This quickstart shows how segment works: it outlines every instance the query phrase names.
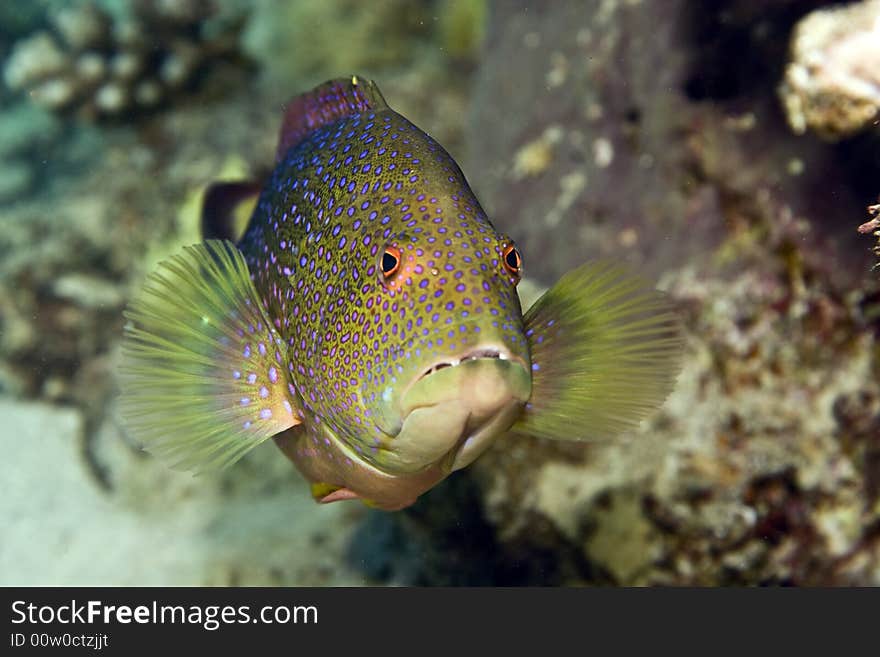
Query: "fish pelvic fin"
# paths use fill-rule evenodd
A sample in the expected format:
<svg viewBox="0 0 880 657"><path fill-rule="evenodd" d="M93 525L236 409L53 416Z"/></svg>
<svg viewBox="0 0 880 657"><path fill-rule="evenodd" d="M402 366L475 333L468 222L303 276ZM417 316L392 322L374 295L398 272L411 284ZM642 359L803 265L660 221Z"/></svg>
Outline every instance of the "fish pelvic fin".
<svg viewBox="0 0 880 657"><path fill-rule="evenodd" d="M241 458L246 452L274 435L301 422L301 416L295 406L297 396L288 376L287 347L268 319L261 300L251 280L244 258L235 246L225 241L210 240L183 250L158 264L124 314L127 319L122 349L120 409L126 429L152 453L176 468L199 472L224 468Z"/></svg>
<svg viewBox="0 0 880 657"><path fill-rule="evenodd" d="M311 493L314 500L321 504L325 504L340 501L355 499L359 499L358 495L346 487L319 482L310 484Z"/></svg>
<svg viewBox="0 0 880 657"><path fill-rule="evenodd" d="M340 78L328 81L303 94L294 97L287 104L280 134L275 160L281 160L287 152L316 130L346 117L370 111L378 112L389 107L374 81L355 75L347 78Z"/></svg>
<svg viewBox="0 0 880 657"><path fill-rule="evenodd" d="M566 274L532 306L525 316L524 321L532 361L532 395L513 431L545 438L567 440L607 439L636 426L663 403L672 389L681 367L682 339L679 318L669 297L616 263L598 262L585 265Z"/></svg>

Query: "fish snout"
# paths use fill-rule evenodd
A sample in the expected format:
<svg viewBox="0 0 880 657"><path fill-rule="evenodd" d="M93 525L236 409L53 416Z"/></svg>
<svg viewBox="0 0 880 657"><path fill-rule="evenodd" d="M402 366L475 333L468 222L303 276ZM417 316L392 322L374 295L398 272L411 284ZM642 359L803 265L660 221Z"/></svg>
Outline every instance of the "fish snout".
<svg viewBox="0 0 880 657"><path fill-rule="evenodd" d="M481 347L458 356L439 359L420 373L401 395L399 408L402 421L399 431L387 447L391 461L385 464L400 472L412 472L442 461L448 471L463 467L471 462L491 444L492 440L510 427L531 393L531 378L526 364L503 348Z"/></svg>

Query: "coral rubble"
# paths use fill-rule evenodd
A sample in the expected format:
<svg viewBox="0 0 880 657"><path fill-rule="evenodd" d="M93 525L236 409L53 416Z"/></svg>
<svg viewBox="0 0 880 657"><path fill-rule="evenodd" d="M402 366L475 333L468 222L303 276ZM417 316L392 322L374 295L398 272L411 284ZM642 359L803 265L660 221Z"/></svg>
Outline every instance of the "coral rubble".
<svg viewBox="0 0 880 657"><path fill-rule="evenodd" d="M710 271L687 267L665 279L669 290L685 310L690 355L677 389L662 413L635 435L619 444L571 448L530 441L491 451L474 469L487 517L501 540L500 553L528 555L551 547L570 558L571 583L605 581L626 584L880 584L880 506L877 459L880 418L878 318L871 319L864 293L850 293L830 285L818 258L797 251L799 227L790 224L732 238L739 265ZM543 535L535 535L534 526L547 525Z"/></svg>
<svg viewBox="0 0 880 657"><path fill-rule="evenodd" d="M856 133L875 123L880 106L880 0L863 0L840 7L828 7L813 11L799 22L791 39L790 58L779 92L791 129L801 135L809 129L830 140L836 140Z"/></svg>
<svg viewBox="0 0 880 657"><path fill-rule="evenodd" d="M25 92L34 103L51 111L76 113L90 119L117 118L154 109L186 90L207 70L221 62L241 61L238 38L244 19L219 16L212 0L189 0L178 2L163 0L133 0L127 14L117 17L91 2L61 8L50 15L51 31L41 30L16 44L4 67L5 81L10 88Z"/></svg>

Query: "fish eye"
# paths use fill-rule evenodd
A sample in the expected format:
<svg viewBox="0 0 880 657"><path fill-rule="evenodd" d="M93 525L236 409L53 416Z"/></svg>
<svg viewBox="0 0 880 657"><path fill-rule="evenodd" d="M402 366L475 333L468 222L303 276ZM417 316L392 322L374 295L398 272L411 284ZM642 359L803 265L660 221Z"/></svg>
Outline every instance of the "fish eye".
<svg viewBox="0 0 880 657"><path fill-rule="evenodd" d="M522 260L521 256L517 248L512 244L508 244L504 246L502 254L502 259L505 269L512 275L518 278L521 274Z"/></svg>
<svg viewBox="0 0 880 657"><path fill-rule="evenodd" d="M382 256L381 265L382 274L386 280L390 279L399 269L401 260L401 253L400 249L394 246L386 246L385 250Z"/></svg>

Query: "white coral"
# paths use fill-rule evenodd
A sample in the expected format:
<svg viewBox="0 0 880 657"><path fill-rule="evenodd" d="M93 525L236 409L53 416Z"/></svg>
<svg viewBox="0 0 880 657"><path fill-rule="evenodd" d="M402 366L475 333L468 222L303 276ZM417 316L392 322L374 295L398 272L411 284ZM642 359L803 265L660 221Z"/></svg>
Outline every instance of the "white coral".
<svg viewBox="0 0 880 657"><path fill-rule="evenodd" d="M57 11L52 17L52 22L68 46L77 51L96 46L105 41L110 21L109 17L92 3L88 3L79 6L65 7Z"/></svg>
<svg viewBox="0 0 880 657"><path fill-rule="evenodd" d="M810 129L828 139L838 139L858 132L873 122L880 110L880 0L865 0L845 6L814 11L799 22L792 37L789 63L779 92L790 126L795 133L801 134Z"/></svg>
<svg viewBox="0 0 880 657"><path fill-rule="evenodd" d="M42 80L63 70L66 66L65 57L57 43L48 32L39 32L17 43L9 57L4 68L4 76L7 84L11 89L18 90L23 88L35 80Z"/></svg>

